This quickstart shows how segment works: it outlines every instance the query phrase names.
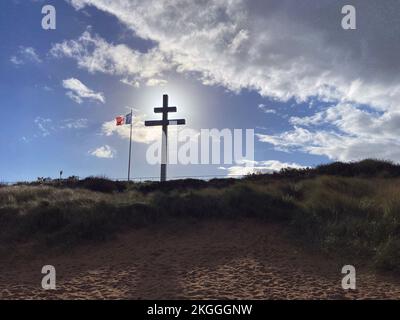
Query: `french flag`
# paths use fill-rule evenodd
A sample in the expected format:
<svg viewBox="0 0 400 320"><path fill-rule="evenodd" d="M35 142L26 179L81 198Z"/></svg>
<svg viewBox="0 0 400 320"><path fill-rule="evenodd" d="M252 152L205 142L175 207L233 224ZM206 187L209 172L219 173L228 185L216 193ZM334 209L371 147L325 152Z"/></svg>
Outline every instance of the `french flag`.
<svg viewBox="0 0 400 320"><path fill-rule="evenodd" d="M132 114L130 113L125 116L120 116L116 117L116 125L119 126L132 124L133 119L132 118Z"/></svg>
<svg viewBox="0 0 400 320"><path fill-rule="evenodd" d="M121 126L124 125L125 121L125 118L123 116L119 116L117 117L116 118L116 124L117 126Z"/></svg>

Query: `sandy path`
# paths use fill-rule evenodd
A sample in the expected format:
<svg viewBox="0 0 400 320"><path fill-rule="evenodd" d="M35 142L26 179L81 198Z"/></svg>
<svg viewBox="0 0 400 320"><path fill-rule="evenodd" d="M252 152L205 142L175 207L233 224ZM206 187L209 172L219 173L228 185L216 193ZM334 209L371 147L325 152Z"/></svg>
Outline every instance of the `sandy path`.
<svg viewBox="0 0 400 320"><path fill-rule="evenodd" d="M18 255L4 259L0 267L0 298L5 299L143 299L304 299L388 298L395 299L400 298L400 279L378 276L363 270L363 266L354 263L357 268L357 291L347 292L341 288L341 268L343 264L315 254L308 253L290 244L283 238L279 227L257 223L253 221L243 222L219 222L197 223L191 227L167 226L135 231L121 236L116 240L94 246L80 248L68 253L34 256ZM40 289L42 265L54 265L57 270L57 290L49 293ZM346 264L353 264L351 260Z"/></svg>

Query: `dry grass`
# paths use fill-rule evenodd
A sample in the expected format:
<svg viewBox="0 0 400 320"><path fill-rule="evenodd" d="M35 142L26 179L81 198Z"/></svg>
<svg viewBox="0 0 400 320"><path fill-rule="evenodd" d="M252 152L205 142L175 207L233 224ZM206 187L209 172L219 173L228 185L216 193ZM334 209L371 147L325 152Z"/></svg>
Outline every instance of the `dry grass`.
<svg viewBox="0 0 400 320"><path fill-rule="evenodd" d="M209 183L189 181L169 182L167 186L154 183L117 185L103 178L97 186L94 178L82 185L34 185L4 186L0 188L0 241L4 244L28 241L36 241L56 245L73 245L88 241L104 240L127 228L134 228L176 219L239 219L243 217L251 217L265 221L281 223L306 244L327 252L360 257L380 268L400 272L400 180L397 176L398 167L392 164L368 161L355 168L346 165L345 176L331 175L343 165L334 164L332 168L320 168L315 170L285 171L281 175L267 176L254 176L241 180L213 181ZM330 171L334 172L330 175L318 173ZM374 165L376 169L372 176Z"/></svg>

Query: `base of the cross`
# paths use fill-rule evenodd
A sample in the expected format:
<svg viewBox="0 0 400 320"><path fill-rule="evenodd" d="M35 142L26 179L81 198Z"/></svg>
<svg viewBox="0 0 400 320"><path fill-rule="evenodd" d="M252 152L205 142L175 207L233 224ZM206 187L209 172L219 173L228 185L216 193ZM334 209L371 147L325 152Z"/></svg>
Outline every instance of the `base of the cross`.
<svg viewBox="0 0 400 320"><path fill-rule="evenodd" d="M160 181L163 182L167 181L167 164L161 164L161 174Z"/></svg>

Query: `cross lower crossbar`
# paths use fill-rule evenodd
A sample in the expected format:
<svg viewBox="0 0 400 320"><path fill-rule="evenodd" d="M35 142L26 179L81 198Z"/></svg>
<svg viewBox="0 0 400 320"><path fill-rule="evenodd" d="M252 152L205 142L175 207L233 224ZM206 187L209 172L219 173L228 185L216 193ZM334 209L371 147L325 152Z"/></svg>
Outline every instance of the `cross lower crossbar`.
<svg viewBox="0 0 400 320"><path fill-rule="evenodd" d="M165 113L163 112L173 113L177 112L177 107L169 107L167 108L154 108L154 112L157 113Z"/></svg>
<svg viewBox="0 0 400 320"><path fill-rule="evenodd" d="M145 121L145 126L155 126L172 125L184 125L186 124L186 120L184 119L178 119L176 120L169 120L165 121L161 120L151 121Z"/></svg>

